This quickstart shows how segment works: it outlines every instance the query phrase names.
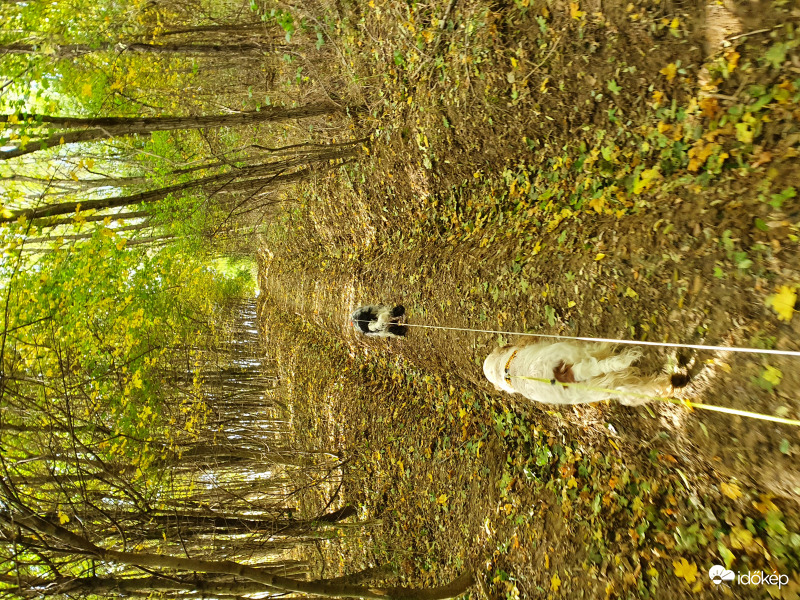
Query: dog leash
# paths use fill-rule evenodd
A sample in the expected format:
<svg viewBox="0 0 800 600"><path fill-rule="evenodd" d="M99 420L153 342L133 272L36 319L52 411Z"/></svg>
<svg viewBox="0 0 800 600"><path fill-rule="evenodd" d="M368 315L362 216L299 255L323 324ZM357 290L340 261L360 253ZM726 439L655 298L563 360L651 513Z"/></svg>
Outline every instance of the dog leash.
<svg viewBox="0 0 800 600"><path fill-rule="evenodd" d="M602 388L576 383L565 383L552 379L507 374L506 379L514 378L540 382L555 385L567 386L585 390L631 396L651 400L656 400L685 406L692 408L700 409L769 421L792 426L800 426L800 420L790 419L776 416L705 404L670 397L654 396L634 392Z"/></svg>
<svg viewBox="0 0 800 600"><path fill-rule="evenodd" d="M413 327L446 330L470 332L525 336L544 338L582 341L591 342L602 342L620 344L680 348L685 348L726 352L735 352L787 356L800 357L800 351L755 348L747 347L688 344L605 338L597 338L529 333L508 331L438 326L404 323L404 327Z"/></svg>
<svg viewBox="0 0 800 600"><path fill-rule="evenodd" d="M540 334L508 331L425 325L404 323L404 327L412 327L456 331L524 336L542 338L635 345L719 351L800 357L800 351L779 350L744 347L673 343L607 338L595 338L549 334ZM650 396L633 392L592 387L583 384L558 382L554 379L550 379L510 375L508 371L511 362L516 355L516 351L507 362L504 371L504 378L508 383L512 377L546 383L554 385L573 386L577 388L614 394L627 395L681 405L691 408L717 412L773 422L793 426L800 426L800 420L786 418L719 406L699 403L667 397Z"/></svg>

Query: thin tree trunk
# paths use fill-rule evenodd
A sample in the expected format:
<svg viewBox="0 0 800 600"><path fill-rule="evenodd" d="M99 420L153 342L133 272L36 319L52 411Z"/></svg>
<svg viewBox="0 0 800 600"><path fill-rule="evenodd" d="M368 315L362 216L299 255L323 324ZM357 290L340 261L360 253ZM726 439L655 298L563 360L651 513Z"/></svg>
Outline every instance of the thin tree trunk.
<svg viewBox="0 0 800 600"><path fill-rule="evenodd" d="M136 42L121 42L117 43L106 43L97 45L79 44L62 44L49 47L56 59L70 59L98 52L123 52L217 56L226 54L237 55L261 52L270 52L276 49L274 45L257 42L249 42L234 44L152 44ZM42 46L18 43L0 46L0 56L11 54L42 54ZM281 45L280 49L285 49L289 46Z"/></svg>
<svg viewBox="0 0 800 600"><path fill-rule="evenodd" d="M24 146L0 153L0 159L8 159L29 154L45 148L71 143L96 141L117 136L149 134L156 131L186 130L208 128L231 127L256 123L308 118L338 112L342 108L330 103L314 103L295 108L265 107L260 110L223 115L212 115L189 117L166 116L162 117L111 117L89 118L58 117L38 114L22 115L0 115L0 122L15 127L13 121L39 123L57 125L64 129L79 129L75 131L61 131L46 137L32 139Z"/></svg>
<svg viewBox="0 0 800 600"><path fill-rule="evenodd" d="M301 165L328 160L334 160L351 156L355 150L343 150L326 153L321 153L313 158L307 157L245 168L221 174L201 178L193 181L130 195L79 202L60 203L42 207L12 211L9 217L0 216L0 223L12 222L24 216L28 219L37 219L74 213L80 207L83 211L123 207L158 202L169 195L189 190L214 186L220 189L229 185L239 185L241 179L251 177L265 177L265 184L280 184L298 180L311 173L309 168L287 174L279 174L284 170ZM274 173L279 173L271 177Z"/></svg>

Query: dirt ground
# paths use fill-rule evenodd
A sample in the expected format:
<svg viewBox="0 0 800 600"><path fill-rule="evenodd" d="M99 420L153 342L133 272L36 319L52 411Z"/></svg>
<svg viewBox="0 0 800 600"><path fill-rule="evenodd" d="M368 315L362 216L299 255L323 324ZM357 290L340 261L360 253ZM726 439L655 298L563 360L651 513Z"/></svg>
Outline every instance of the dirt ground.
<svg viewBox="0 0 800 600"><path fill-rule="evenodd" d="M800 280L798 180L800 97L799 8L795 2L506 2L397 3L374 0L337 7L342 76L367 110L353 117L354 136L370 135L361 159L300 187L298 208L274 227L261 256L261 311L269 346L275 348L296 414L294 426L310 446L339 449L348 459L343 500L358 505L369 532L342 538L335 546L335 574L389 562L402 580L421 587L445 582L471 566L480 581L470 597L515 598L754 597L797 598L800 585L800 428L657 402L634 409L616 402L557 408L498 393L482 378L481 363L497 344L522 341L509 334L414 328L406 340L374 340L356 336L347 317L355 306L379 302L405 304L412 325L799 350L800 316L793 315ZM696 402L800 419L800 371L797 357L649 348L640 365L645 372L673 371L688 361L693 380L675 396ZM713 565L787 575L783 586L713 585L707 573Z"/></svg>

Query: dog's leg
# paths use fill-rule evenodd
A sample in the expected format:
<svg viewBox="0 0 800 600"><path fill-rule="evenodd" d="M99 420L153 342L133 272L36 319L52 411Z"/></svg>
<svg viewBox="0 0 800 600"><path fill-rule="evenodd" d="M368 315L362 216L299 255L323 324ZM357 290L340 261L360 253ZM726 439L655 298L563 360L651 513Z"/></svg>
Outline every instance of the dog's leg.
<svg viewBox="0 0 800 600"><path fill-rule="evenodd" d="M670 377L665 374L653 376L641 376L632 369L625 373L609 373L604 376L597 377L588 382L591 385L600 388L617 390L631 393L612 394L608 395L609 398L616 398L622 404L630 406L636 406L644 404L657 397L662 397L668 395L670 388Z"/></svg>
<svg viewBox="0 0 800 600"><path fill-rule="evenodd" d="M638 348L626 348L619 352L612 352L596 362L596 366L598 373L621 372L628 368L637 360L642 357L642 351Z"/></svg>

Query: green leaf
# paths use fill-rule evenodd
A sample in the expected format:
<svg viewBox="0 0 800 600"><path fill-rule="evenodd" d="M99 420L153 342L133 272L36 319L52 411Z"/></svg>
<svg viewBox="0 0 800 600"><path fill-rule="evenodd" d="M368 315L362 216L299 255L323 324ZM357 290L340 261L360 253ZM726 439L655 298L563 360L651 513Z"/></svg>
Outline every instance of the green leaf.
<svg viewBox="0 0 800 600"><path fill-rule="evenodd" d="M729 570L735 559L734 555L722 542L718 542L718 550L726 568Z"/></svg>
<svg viewBox="0 0 800 600"><path fill-rule="evenodd" d="M780 42L775 44L765 53L764 58L769 62L771 66L777 69L781 67L786 58L787 46L785 43Z"/></svg>
<svg viewBox="0 0 800 600"><path fill-rule="evenodd" d="M765 519L768 530L779 535L784 535L788 532L782 518L782 514L780 511L774 510L768 513Z"/></svg>

